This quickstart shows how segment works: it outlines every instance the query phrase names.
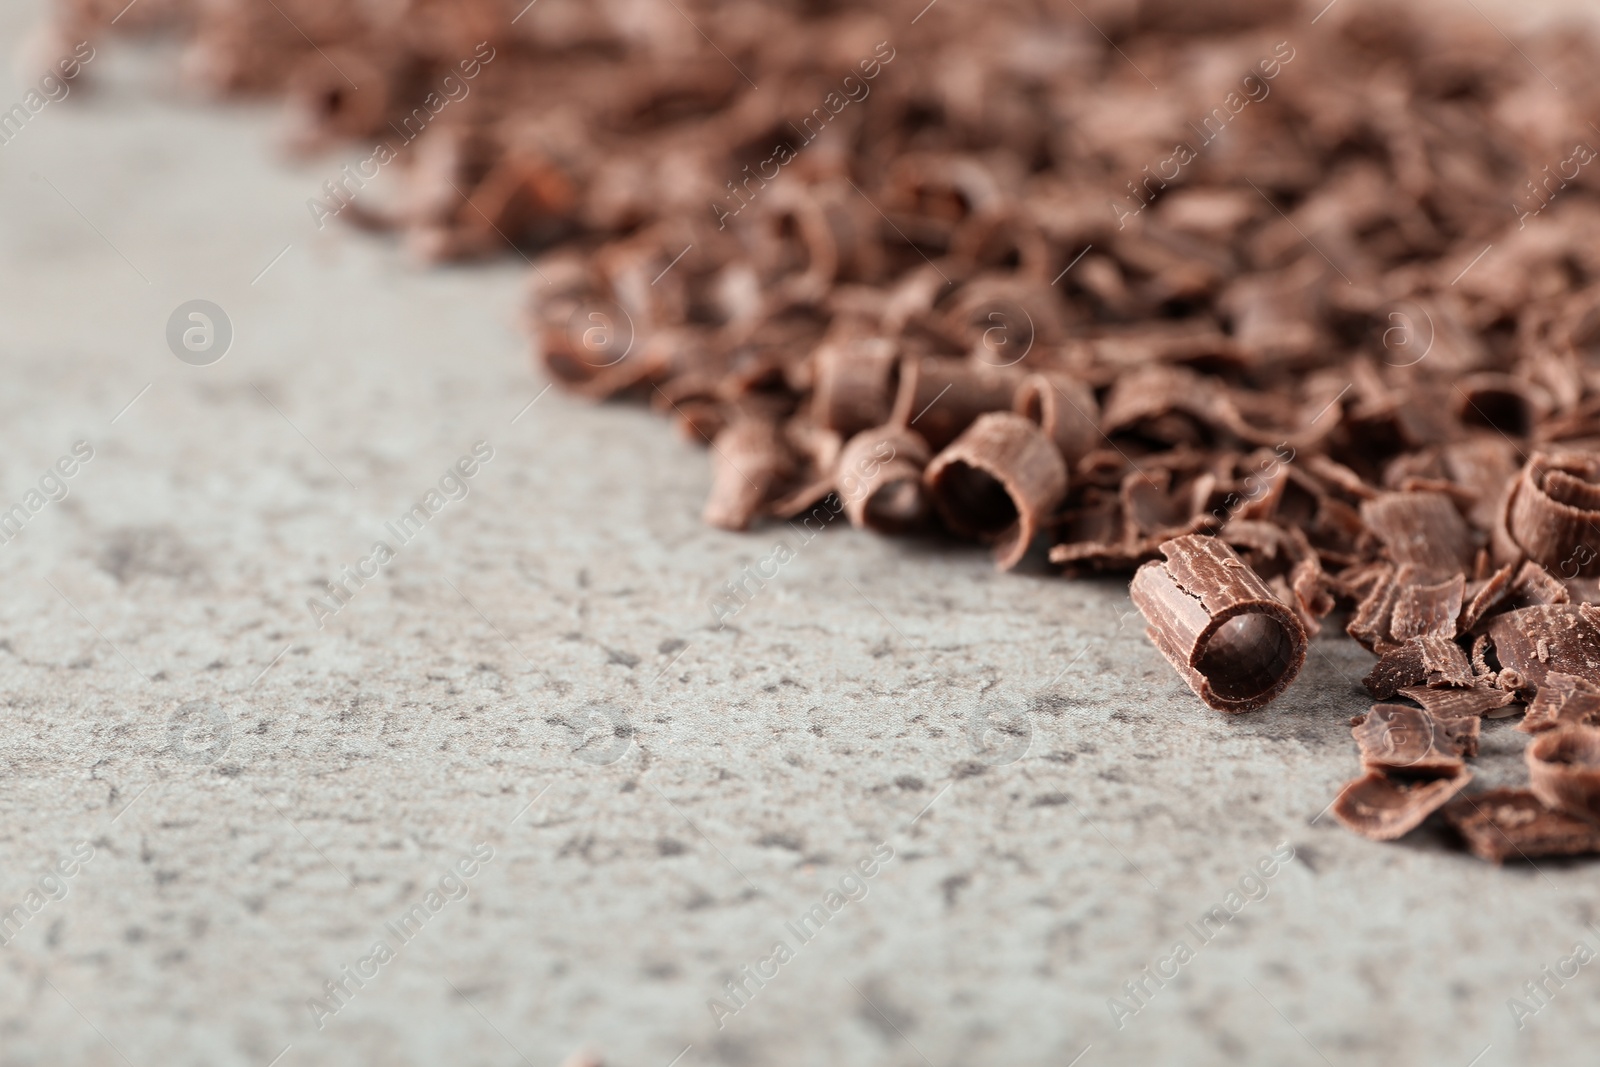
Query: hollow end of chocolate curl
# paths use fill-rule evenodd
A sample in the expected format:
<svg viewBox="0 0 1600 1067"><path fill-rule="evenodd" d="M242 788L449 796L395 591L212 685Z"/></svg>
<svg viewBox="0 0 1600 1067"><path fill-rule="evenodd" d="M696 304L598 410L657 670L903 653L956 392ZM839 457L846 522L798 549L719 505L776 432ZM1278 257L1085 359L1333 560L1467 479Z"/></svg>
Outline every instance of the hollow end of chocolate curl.
<svg viewBox="0 0 1600 1067"><path fill-rule="evenodd" d="M1014 410L1038 425L1056 445L1070 466L1093 449L1099 441L1098 406L1093 393L1085 384L1065 375L1036 373L1024 378L1017 387L1014 398Z"/></svg>
<svg viewBox="0 0 1600 1067"><path fill-rule="evenodd" d="M851 439L840 453L835 480L846 514L853 526L887 534L906 533L924 526L934 513L923 481L923 473L929 458L928 446L916 433L897 427L881 427L860 433Z"/></svg>
<svg viewBox="0 0 1600 1067"><path fill-rule="evenodd" d="M1024 556L1036 535L1066 494L1068 478L1065 462L1056 448L1037 426L1012 412L990 412L979 416L958 439L932 459L924 474L924 484L937 512L954 534L994 545L997 566L1003 570L1014 568Z"/></svg>
<svg viewBox="0 0 1600 1067"><path fill-rule="evenodd" d="M1304 664L1308 639L1302 621L1230 547L1214 538L1188 534L1161 544L1167 560L1146 562L1135 574L1129 593L1146 620L1148 636L1204 703L1217 710L1232 713L1253 711L1273 701L1290 685Z"/></svg>
<svg viewBox="0 0 1600 1067"><path fill-rule="evenodd" d="M1538 453L1532 456L1507 489L1503 512L1503 532L1513 544L1496 546L1499 555L1518 552L1561 576L1591 577L1600 573L1600 553L1591 552L1580 556L1578 550L1594 539L1596 529L1600 529L1600 456L1577 453Z"/></svg>
<svg viewBox="0 0 1600 1067"><path fill-rule="evenodd" d="M1576 725L1568 725L1542 734L1534 739L1525 750L1532 793L1547 806L1600 824L1600 729Z"/></svg>
<svg viewBox="0 0 1600 1067"><path fill-rule="evenodd" d="M1192 669L1205 679L1206 690L1230 710L1243 710L1264 705L1277 697L1293 678L1304 658L1303 638L1297 643L1298 624L1272 613L1241 608L1233 615L1218 618L1198 640Z"/></svg>

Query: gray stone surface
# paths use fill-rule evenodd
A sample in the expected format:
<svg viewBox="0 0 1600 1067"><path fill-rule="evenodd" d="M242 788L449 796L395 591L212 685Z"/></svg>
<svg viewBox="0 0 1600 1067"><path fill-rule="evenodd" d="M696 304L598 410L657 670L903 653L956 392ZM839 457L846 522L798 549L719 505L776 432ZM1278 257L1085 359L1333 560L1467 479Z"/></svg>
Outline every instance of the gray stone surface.
<svg viewBox="0 0 1600 1067"><path fill-rule="evenodd" d="M1271 710L1230 720L1201 708L1145 641L1122 585L996 574L978 551L829 530L807 543L786 526L737 537L701 527L704 456L655 417L542 392L515 323L526 274L519 262L424 273L387 242L313 227L303 203L335 165L286 166L274 156L268 112L193 103L174 87L171 51L113 47L94 61L104 89L48 108L0 155L0 509L12 505L81 439L95 455L0 554L0 910L23 904L59 858L94 853L0 949L0 1064L13 1065L553 1064L585 1045L619 1065L716 1064L1592 1064L1600 975L1587 966L1518 1032L1506 1001L1595 932L1593 865L1489 868L1428 835L1387 847L1352 838L1318 815L1357 764L1346 726L1370 658L1342 638L1319 639L1301 682ZM162 335L173 308L196 297L224 307L236 337L221 363L195 368L172 357ZM479 440L493 458L410 544L385 530ZM1186 929L1282 843L1297 853L1208 945ZM306 599L384 538L395 559L319 630ZM1106 1002L1181 939L1198 951L1119 1031ZM782 540L798 555L723 629L708 601ZM805 943L789 928L877 847L894 855ZM307 1002L386 937L401 948L319 1026ZM707 1002L783 940L794 953L736 1014L717 1020ZM1520 736L1491 726L1481 778L1516 776ZM428 913L426 896L475 845L493 856L446 889L465 896ZM389 926L420 903L427 922L403 944Z"/></svg>

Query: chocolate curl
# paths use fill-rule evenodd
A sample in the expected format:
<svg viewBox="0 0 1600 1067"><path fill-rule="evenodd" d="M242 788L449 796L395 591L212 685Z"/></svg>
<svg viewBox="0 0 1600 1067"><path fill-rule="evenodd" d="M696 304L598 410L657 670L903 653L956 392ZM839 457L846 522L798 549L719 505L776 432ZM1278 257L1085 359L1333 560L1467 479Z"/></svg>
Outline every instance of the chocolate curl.
<svg viewBox="0 0 1600 1067"><path fill-rule="evenodd" d="M935 451L951 443L982 415L991 412L1009 412L1021 373L1015 370L997 368L971 361L932 357L902 359L896 400L890 421L916 430Z"/></svg>
<svg viewBox="0 0 1600 1067"><path fill-rule="evenodd" d="M737 418L711 442L712 485L702 516L706 524L733 531L744 530L792 471L793 461L777 423L764 419L746 416Z"/></svg>
<svg viewBox="0 0 1600 1067"><path fill-rule="evenodd" d="M923 483L923 473L931 454L926 442L915 432L892 426L885 426L859 433L847 443L840 455L835 481L849 520L856 528L869 528L884 535L905 533L924 524L932 513Z"/></svg>
<svg viewBox="0 0 1600 1067"><path fill-rule="evenodd" d="M898 370L896 344L886 338L865 337L826 342L814 353L815 377L813 412L822 426L846 436L888 423L892 410Z"/></svg>
<svg viewBox="0 0 1600 1067"><path fill-rule="evenodd" d="M1600 483L1600 456L1588 454L1535 452L1508 489L1504 507L1504 523L1495 530L1496 559L1509 563L1523 554L1564 578L1600 575Z"/></svg>
<svg viewBox="0 0 1600 1067"><path fill-rule="evenodd" d="M935 456L924 473L924 483L945 522L956 534L994 544L997 565L1004 571L1012 568L1022 559L1037 533L1066 495L1069 477L1060 453L1038 427L1021 416L1007 411L982 414L955 442Z"/></svg>
<svg viewBox="0 0 1600 1067"><path fill-rule="evenodd" d="M1419 826L1431 813L1442 807L1471 781L1472 774L1463 767L1453 775L1433 778L1392 777L1380 771L1369 771L1364 777L1345 784L1330 809L1338 821L1349 829L1371 840L1384 841L1397 839Z"/></svg>
<svg viewBox="0 0 1600 1067"><path fill-rule="evenodd" d="M1576 855L1600 851L1600 828L1587 820L1548 808L1528 789L1498 789L1476 795L1459 797L1442 810L1442 817L1458 831L1472 853L1493 863L1502 863L1513 856L1530 859L1543 856Z"/></svg>
<svg viewBox="0 0 1600 1067"><path fill-rule="evenodd" d="M1056 373L1035 373L1027 376L1017 387L1014 399L1014 410L1037 424L1055 444L1071 468L1101 440L1098 424L1099 409L1093 393L1087 385L1067 375Z"/></svg>
<svg viewBox="0 0 1600 1067"><path fill-rule="evenodd" d="M1147 635L1201 699L1213 709L1234 713L1254 710L1272 701L1291 683L1305 662L1307 635L1299 619L1227 545L1211 536L1187 535L1160 544L1167 560L1145 563L1134 575L1129 594L1148 624Z"/></svg>
<svg viewBox="0 0 1600 1067"><path fill-rule="evenodd" d="M1600 729L1582 726L1567 726L1539 736L1529 744L1525 753L1530 776L1530 787L1533 794L1547 806L1600 824Z"/></svg>

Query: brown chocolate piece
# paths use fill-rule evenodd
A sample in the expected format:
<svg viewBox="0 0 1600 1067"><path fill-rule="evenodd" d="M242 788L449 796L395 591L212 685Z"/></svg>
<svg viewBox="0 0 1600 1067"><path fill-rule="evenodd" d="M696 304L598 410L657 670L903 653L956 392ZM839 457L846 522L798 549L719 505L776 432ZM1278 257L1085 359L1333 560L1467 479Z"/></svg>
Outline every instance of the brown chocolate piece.
<svg viewBox="0 0 1600 1067"><path fill-rule="evenodd" d="M1007 411L982 414L955 442L935 456L924 473L924 482L938 511L953 532L995 545L997 565L1008 570L1020 562L1033 540L1066 493L1068 481L1065 464L1058 450L1038 426L1021 416Z"/></svg>
<svg viewBox="0 0 1600 1067"><path fill-rule="evenodd" d="M903 533L925 524L933 512L923 484L923 472L930 457L928 446L916 432L893 426L884 426L857 434L845 446L840 455L835 481L847 515L854 527L866 527L885 534Z"/></svg>
<svg viewBox="0 0 1600 1067"><path fill-rule="evenodd" d="M1411 639L1385 653L1363 682L1370 694L1376 699L1385 700L1396 696L1403 687L1419 685L1438 688L1449 686L1467 688L1473 685L1474 681L1471 665L1459 646L1451 639L1435 636L1426 636Z"/></svg>
<svg viewBox="0 0 1600 1067"><path fill-rule="evenodd" d="M1439 719L1425 710L1397 704L1376 704L1354 723L1352 733L1360 748L1363 765L1367 770L1391 771L1452 776L1463 767L1462 756L1476 756L1479 727L1478 718Z"/></svg>
<svg viewBox="0 0 1600 1067"><path fill-rule="evenodd" d="M888 422L893 408L898 369L898 355L894 343L886 338L860 337L825 343L814 355L815 370L813 403L817 423L846 437Z"/></svg>
<svg viewBox="0 0 1600 1067"><path fill-rule="evenodd" d="M1497 540L1496 551L1505 559L1521 553L1562 578L1600 575L1600 483L1600 456L1583 453L1535 453L1531 456L1509 488L1505 500L1504 539Z"/></svg>
<svg viewBox="0 0 1600 1067"><path fill-rule="evenodd" d="M1438 777L1416 777L1393 775L1374 770L1342 787L1332 806L1332 814L1347 828L1371 840L1382 841L1397 839L1419 826L1429 815L1443 806L1466 786L1473 775L1463 767L1456 774Z"/></svg>
<svg viewBox="0 0 1600 1067"><path fill-rule="evenodd" d="M1464 795L1446 806L1442 817L1460 833L1470 851L1489 862L1502 863L1513 857L1532 859L1547 856L1565 856L1600 852L1600 827L1587 820L1547 807L1530 790L1504 788L1473 795Z"/></svg>
<svg viewBox="0 0 1600 1067"><path fill-rule="evenodd" d="M702 515L707 524L730 530L745 530L793 470L793 459L775 422L757 417L741 417L720 432L712 442L712 486Z"/></svg>
<svg viewBox="0 0 1600 1067"><path fill-rule="evenodd" d="M1457 631L1457 619L1461 612L1465 579L1459 573L1453 578L1433 585L1411 584L1399 589L1390 624L1390 634L1394 640L1402 641L1421 636L1454 637Z"/></svg>
<svg viewBox="0 0 1600 1067"><path fill-rule="evenodd" d="M1464 571L1471 565L1473 548L1470 531L1448 496L1435 492L1388 493L1362 503L1360 510L1363 519L1383 544L1391 559L1398 563L1411 563L1441 576Z"/></svg>
<svg viewBox="0 0 1600 1067"><path fill-rule="evenodd" d="M1021 373L1013 368L999 368L975 361L929 357L903 359L900 366L898 392L890 421L918 432L936 452L950 444L983 414L993 412L1010 412Z"/></svg>
<svg viewBox="0 0 1600 1067"><path fill-rule="evenodd" d="M1515 579L1516 569L1515 564L1507 564L1496 571L1474 589L1469 589L1470 597L1459 618L1459 631L1471 633L1481 620L1494 611L1499 609L1509 596Z"/></svg>
<svg viewBox="0 0 1600 1067"><path fill-rule="evenodd" d="M1298 617L1275 596L1267 584L1222 541L1199 535L1187 535L1160 544L1166 561L1145 563L1135 575L1129 593L1148 624L1147 634L1203 701L1217 710L1240 713L1262 707L1278 696L1296 677L1305 660L1307 637Z"/></svg>
<svg viewBox="0 0 1600 1067"><path fill-rule="evenodd" d="M1588 605L1545 605L1525 608L1494 616L1486 629L1501 668L1515 671L1527 686L1538 690L1551 672L1574 674L1600 686L1600 633L1581 613Z"/></svg>
<svg viewBox="0 0 1600 1067"><path fill-rule="evenodd" d="M1036 373L1028 375L1018 386L1014 398L1014 410L1038 424L1057 446L1070 467L1104 440L1098 426L1099 409L1092 390L1075 378L1060 373Z"/></svg>
<svg viewBox="0 0 1600 1067"><path fill-rule="evenodd" d="M1408 686L1400 689L1399 694L1417 702L1437 719L1448 719L1464 717L1479 717L1514 703L1516 693L1480 685L1472 688L1437 688L1425 686Z"/></svg>
<svg viewBox="0 0 1600 1067"><path fill-rule="evenodd" d="M1566 725L1538 736L1528 745L1525 754L1530 776L1530 789L1537 798L1551 808L1600 824L1600 729L1588 726Z"/></svg>
<svg viewBox="0 0 1600 1067"><path fill-rule="evenodd" d="M1600 686L1578 676L1553 671L1546 674L1533 700L1529 703L1526 716L1517 728L1523 732L1538 733L1568 725L1600 726Z"/></svg>

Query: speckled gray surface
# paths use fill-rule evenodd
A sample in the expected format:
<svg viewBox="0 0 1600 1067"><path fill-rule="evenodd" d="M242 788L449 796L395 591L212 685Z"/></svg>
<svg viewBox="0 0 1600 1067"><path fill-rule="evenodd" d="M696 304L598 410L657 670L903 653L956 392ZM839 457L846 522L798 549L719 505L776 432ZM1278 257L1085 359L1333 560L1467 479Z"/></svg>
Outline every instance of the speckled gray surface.
<svg viewBox="0 0 1600 1067"><path fill-rule="evenodd" d="M738 537L700 526L704 456L648 414L543 394L515 325L522 266L416 271L386 242L312 227L303 202L333 166L286 167L274 157L268 113L188 103L171 85L171 53L116 47L95 59L107 91L50 107L0 153L0 511L19 501L79 439L95 454L0 553L0 916L23 907L0 950L0 1064L19 1065L555 1064L583 1045L626 1067L708 1064L1588 1064L1600 1031L1600 976L1587 966L1518 1030L1506 1003L1584 940L1600 948L1592 864L1491 869L1427 834L1393 847L1367 844L1316 818L1357 762L1346 728L1369 657L1341 639L1318 640L1301 682L1272 710L1231 720L1201 709L1142 637L1122 585L996 574L978 552L830 530L805 545L787 526ZM209 368L180 364L162 338L172 308L199 296L222 305L236 329L228 356ZM408 545L385 531L479 440L494 456ZM384 538L396 557L320 630L305 601ZM708 601L781 539L798 555L722 630ZM1284 842L1297 851L1207 944L1189 929ZM1123 987L1183 940L1194 955L1135 1012ZM1520 735L1490 727L1480 779L1517 775ZM827 923L803 941L790 925L819 905Z"/></svg>

